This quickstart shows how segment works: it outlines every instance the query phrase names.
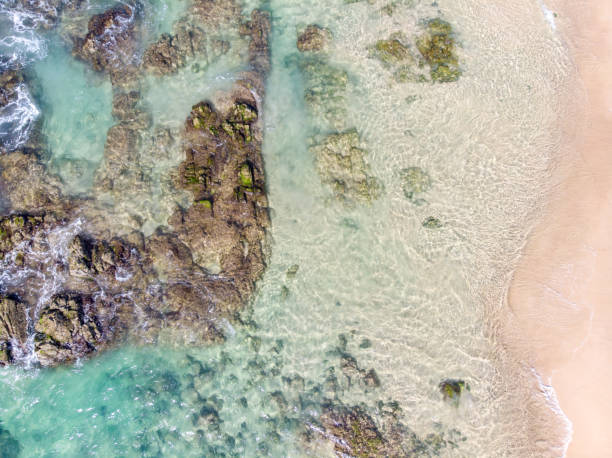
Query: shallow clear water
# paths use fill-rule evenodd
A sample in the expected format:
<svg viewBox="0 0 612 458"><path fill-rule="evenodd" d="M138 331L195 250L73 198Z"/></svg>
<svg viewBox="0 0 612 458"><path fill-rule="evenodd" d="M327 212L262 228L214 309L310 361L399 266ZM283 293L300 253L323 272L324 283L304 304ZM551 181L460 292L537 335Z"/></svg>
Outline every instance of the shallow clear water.
<svg viewBox="0 0 612 458"><path fill-rule="evenodd" d="M538 3L524 0L511 7L496 6L485 0L365 2L272 0L265 3L273 16L272 69L266 86L264 155L272 217L272 257L252 307L252 326L225 326L228 342L211 348L124 347L69 367L50 370L0 369L0 422L20 443L23 456L223 456L331 456L329 447L307 448L297 426L317 417L323 398L330 393L348 405L363 402L377 419L377 401L397 401L403 409L402 422L421 438L436 432L456 444L437 450L427 447L419 454L447 456L524 456L529 447L521 420L523 396L504 366L505 357L492 334L506 279L526 234L556 138L554 130L555 92L562 84L567 65L566 55ZM110 84L74 60L51 31L34 67L39 91L36 104L44 113L43 128L50 150L50 167L63 179L69 193L88 192L103 153L106 130L112 125ZM346 71L349 79L342 100L341 129L356 128L364 143L371 172L385 187L382 196L372 204L349 208L335 201L317 173L310 139L335 128L314 116L302 98L308 76L302 73L295 43L297 29L314 22L331 29L334 37L328 65ZM456 29L463 75L456 84L396 83L390 71L369 56L369 46L397 31L413 36L424 19L442 16ZM197 74L190 65L173 77L150 78L142 90L154 124L178 130L191 105L230 85L241 68L241 56L230 53ZM178 157L159 164L148 191L154 198L138 201L147 217L142 229L149 234L167 218L175 195L163 186L163 175L182 158ZM400 170L416 166L428 171L434 183L419 206L404 196ZM150 35L167 31L181 10L172 2L144 2ZM374 368L381 380L379 389L348 383L340 368L342 353L349 352L363 368ZM458 408L442 400L437 384L447 377L467 380L472 390ZM219 414L207 424L194 424L193 414L206 408ZM114 197L118 215L138 199ZM439 219L443 227L431 229L421 225L430 215ZM339 386L331 391L331 374L336 374ZM391 3L395 5L391 16L380 9ZM286 273L295 264L300 266L294 278ZM298 374L305 383L289 383ZM517 37L517 22L525 32Z"/></svg>

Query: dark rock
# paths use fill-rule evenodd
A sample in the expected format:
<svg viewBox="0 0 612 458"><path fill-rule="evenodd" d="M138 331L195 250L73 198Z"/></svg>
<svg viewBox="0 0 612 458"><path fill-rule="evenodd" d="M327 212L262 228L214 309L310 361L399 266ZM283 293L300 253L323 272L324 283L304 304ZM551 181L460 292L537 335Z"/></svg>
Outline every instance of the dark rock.
<svg viewBox="0 0 612 458"><path fill-rule="evenodd" d="M92 68L97 71L106 71L110 73L113 81L122 79L134 71L136 48L135 32L136 14L136 9L126 4L119 4L102 13L92 16L88 23L88 32L83 38L74 38L73 55L91 64Z"/></svg>

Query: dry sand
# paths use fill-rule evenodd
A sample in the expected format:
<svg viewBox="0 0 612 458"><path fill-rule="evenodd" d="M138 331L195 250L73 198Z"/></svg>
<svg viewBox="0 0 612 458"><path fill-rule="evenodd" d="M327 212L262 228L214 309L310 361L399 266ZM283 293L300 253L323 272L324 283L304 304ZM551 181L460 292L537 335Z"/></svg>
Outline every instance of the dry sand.
<svg viewBox="0 0 612 458"><path fill-rule="evenodd" d="M612 457L612 0L596 0L584 1L558 0L547 2L549 8L557 13L558 33L571 52L578 77L577 89L564 101L565 109L560 114L564 134L550 202L530 237L516 271L508 295L508 314L505 326L505 342L523 362L537 371L545 384L550 383L554 389L561 409L571 422L573 431L567 452L568 457ZM542 418L534 421L534 428L541 428ZM547 432L539 431L540 438Z"/></svg>

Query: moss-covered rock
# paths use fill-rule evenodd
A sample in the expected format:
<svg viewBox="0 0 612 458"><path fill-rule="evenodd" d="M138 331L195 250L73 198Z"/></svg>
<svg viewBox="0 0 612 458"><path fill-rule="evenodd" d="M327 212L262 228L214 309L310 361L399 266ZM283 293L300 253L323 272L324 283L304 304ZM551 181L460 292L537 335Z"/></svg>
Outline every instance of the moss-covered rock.
<svg viewBox="0 0 612 458"><path fill-rule="evenodd" d="M461 74L455 48L455 44L454 33L450 24L438 18L427 21L424 33L417 38L416 43L418 49L422 57L430 69L430 76L433 82L450 82L457 81Z"/></svg>
<svg viewBox="0 0 612 458"><path fill-rule="evenodd" d="M442 395L444 400L449 402L456 406L458 406L461 398L464 393L470 391L470 385L463 380L457 379L447 379L440 382L439 387L440 392Z"/></svg>
<svg viewBox="0 0 612 458"><path fill-rule="evenodd" d="M355 201L366 203L378 198L382 191L382 186L378 180L370 175L369 167L364 159L368 152L362 148L362 143L358 133L355 129L327 136L319 143L311 147L316 159L317 169L323 182L328 184L337 198L349 204Z"/></svg>
<svg viewBox="0 0 612 458"><path fill-rule="evenodd" d="M403 44L400 36L393 36L387 39L377 41L374 46L371 47L370 52L370 56L377 58L385 64L387 65L408 64L414 63L414 58L411 53L409 47Z"/></svg>
<svg viewBox="0 0 612 458"><path fill-rule="evenodd" d="M342 406L329 406L321 416L321 421L327 433L331 434L335 438L334 445L335 451L339 454L348 454L355 457L366 457L385 456L387 451L385 442L372 417L367 414L364 409L358 406L349 408Z"/></svg>

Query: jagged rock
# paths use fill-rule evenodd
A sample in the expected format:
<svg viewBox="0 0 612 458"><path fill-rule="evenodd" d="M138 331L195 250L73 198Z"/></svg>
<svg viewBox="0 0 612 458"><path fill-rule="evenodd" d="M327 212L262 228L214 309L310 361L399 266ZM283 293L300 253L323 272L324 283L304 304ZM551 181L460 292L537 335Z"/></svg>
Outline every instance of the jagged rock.
<svg viewBox="0 0 612 458"><path fill-rule="evenodd" d="M112 82L117 82L131 75L134 71L136 47L135 32L136 12L135 8L126 4L119 4L102 13L92 16L88 23L88 32L83 38L78 37L74 38L73 55L91 64L93 69L99 71L106 71L110 73Z"/></svg>
<svg viewBox="0 0 612 458"><path fill-rule="evenodd" d="M3 266L14 270L25 266L36 274L10 284L1 314L6 323L0 342L0 365L11 361L11 345L24 337L27 327L15 318L16 309L33 314L29 337L34 337L34 351L43 367L78 359L128 338L140 343L168 339L175 343L222 342L227 321L234 319L249 300L264 269L267 256L265 238L269 222L262 154L262 128L259 114L264 93L264 78L269 62L269 16L255 10L245 29L251 37L250 58L252 70L244 73L232 91L212 103L195 104L182 132L161 128L149 129L150 120L140 109L138 85L119 87L113 79L114 64L100 47L107 44L132 50L133 9L122 5L90 19L88 34L75 45L75 51L99 70L109 71L114 86L113 114L119 122L108 131L104 163L95 188L100 199L73 199L68 205L37 156L24 151L0 155L1 190L7 192L13 215L0 218L0 250ZM136 215L128 215L128 228L109 221L105 206L120 194L146 195L147 187L140 146L147 141L152 150L166 150L180 142L185 145L185 161L166 180L182 197L191 195L191 204L177 199L168 227L161 227L146 238L140 231L144 222ZM193 37L188 30L177 31L176 40L180 49L193 47ZM193 9L215 2L195 1Z"/></svg>
<svg viewBox="0 0 612 458"><path fill-rule="evenodd" d="M40 230L47 230L58 222L58 219L50 214L42 215L15 214L0 218L0 260L4 258L9 252L15 249L18 245L22 245L24 251L32 246L33 238Z"/></svg>
<svg viewBox="0 0 612 458"><path fill-rule="evenodd" d="M17 151L7 154L0 154L0 189L3 198L7 200L11 211L16 212L39 213L52 211L62 213L71 205L61 200L60 183L53 177L48 174L44 164L33 151Z"/></svg>
<svg viewBox="0 0 612 458"><path fill-rule="evenodd" d="M27 336L27 310L25 304L19 300L16 296L6 296L0 295L0 365L7 363L11 360L11 349L14 344L22 345L26 342Z"/></svg>
<svg viewBox="0 0 612 458"><path fill-rule="evenodd" d="M333 438L335 452L339 456L347 455L358 457L388 456L387 445L372 418L360 407L356 406L349 408L342 406L336 406L330 405L321 415L320 420L326 433L330 434Z"/></svg>
<svg viewBox="0 0 612 458"><path fill-rule="evenodd" d="M324 138L320 143L314 145L309 149L315 154L317 169L323 182L330 185L335 196L344 202L349 204L354 201L368 203L380 196L382 187L378 180L369 174L369 167L365 161L367 151L362 148L360 137L356 130L350 130L345 132L330 135Z"/></svg>
<svg viewBox="0 0 612 458"><path fill-rule="evenodd" d="M232 277L242 295L247 296L252 289L252 283L264 270L264 256L261 245L265 236L265 228L269 225L261 149L261 134L257 125L258 117L256 100L251 99L236 99L222 114L208 103L201 103L193 107L185 129L190 146L185 153L187 158L180 168L179 186L193 193L194 202L192 206L177 213L170 220L182 240L191 250L195 262L209 271Z"/></svg>
<svg viewBox="0 0 612 458"><path fill-rule="evenodd" d="M297 47L300 52L315 51L322 51L327 47L332 38L331 32L327 29L314 24L310 24L305 28L303 32L299 34L297 41Z"/></svg>

